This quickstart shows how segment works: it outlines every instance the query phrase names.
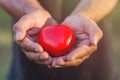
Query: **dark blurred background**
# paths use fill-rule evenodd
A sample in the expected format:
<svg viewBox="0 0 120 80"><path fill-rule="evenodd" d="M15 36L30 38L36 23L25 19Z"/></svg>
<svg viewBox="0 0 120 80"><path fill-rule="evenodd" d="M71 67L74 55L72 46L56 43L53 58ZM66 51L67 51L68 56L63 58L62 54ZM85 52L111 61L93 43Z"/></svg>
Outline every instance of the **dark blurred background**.
<svg viewBox="0 0 120 80"><path fill-rule="evenodd" d="M5 80L5 78L9 69L10 64L12 57L12 38L11 33L12 35L11 30L11 24L12 20L10 16L1 8L0 9L0 80ZM106 16L108 18L110 25L112 37L112 42L109 44L112 44L113 53L113 57L115 61L116 65L117 64L119 75L120 73L120 0L117 5L114 9L110 14Z"/></svg>

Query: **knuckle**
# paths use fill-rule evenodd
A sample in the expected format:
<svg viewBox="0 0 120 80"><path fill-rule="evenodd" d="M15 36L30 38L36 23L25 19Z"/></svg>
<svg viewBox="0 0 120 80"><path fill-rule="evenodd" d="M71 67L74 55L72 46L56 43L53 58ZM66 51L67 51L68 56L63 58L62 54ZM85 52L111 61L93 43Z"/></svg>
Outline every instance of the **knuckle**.
<svg viewBox="0 0 120 80"><path fill-rule="evenodd" d="M28 41L24 40L19 43L18 44L19 46L28 51L35 51L33 46L30 44L26 42Z"/></svg>
<svg viewBox="0 0 120 80"><path fill-rule="evenodd" d="M34 51L34 48L30 45L29 44L23 44L26 45L25 47L28 51ZM24 47L24 46L23 47Z"/></svg>

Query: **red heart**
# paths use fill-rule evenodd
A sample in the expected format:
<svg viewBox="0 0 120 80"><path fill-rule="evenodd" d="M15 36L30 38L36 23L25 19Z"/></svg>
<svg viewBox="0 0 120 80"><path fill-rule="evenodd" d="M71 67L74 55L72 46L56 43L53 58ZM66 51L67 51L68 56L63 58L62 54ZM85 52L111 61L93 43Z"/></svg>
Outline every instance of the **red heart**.
<svg viewBox="0 0 120 80"><path fill-rule="evenodd" d="M71 49L74 44L75 40L74 34L71 28L65 25L55 25L53 26L48 26L44 28L40 31L39 40L39 44L42 45L43 49L49 53L49 55L54 57L61 56L65 54Z"/></svg>

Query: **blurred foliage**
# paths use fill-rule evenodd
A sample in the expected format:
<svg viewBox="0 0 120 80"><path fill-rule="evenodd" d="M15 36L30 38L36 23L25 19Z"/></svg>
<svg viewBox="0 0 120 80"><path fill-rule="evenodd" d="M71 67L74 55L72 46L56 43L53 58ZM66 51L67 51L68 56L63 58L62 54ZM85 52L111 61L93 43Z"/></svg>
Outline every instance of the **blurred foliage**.
<svg viewBox="0 0 120 80"><path fill-rule="evenodd" d="M108 16L108 18L112 27L112 36L111 34L112 38L112 46L114 53L113 55L115 56L115 60L116 60L118 65L120 66L120 48L119 50L120 46L120 41L119 43L120 39L119 35L120 33L120 1L119 1L116 7L115 6L115 10L114 8L113 10Z"/></svg>
<svg viewBox="0 0 120 80"><path fill-rule="evenodd" d="M5 78L7 74L9 66L11 59L11 27L10 29L11 25L11 19L9 15L4 11L0 8L0 80L5 80Z"/></svg>

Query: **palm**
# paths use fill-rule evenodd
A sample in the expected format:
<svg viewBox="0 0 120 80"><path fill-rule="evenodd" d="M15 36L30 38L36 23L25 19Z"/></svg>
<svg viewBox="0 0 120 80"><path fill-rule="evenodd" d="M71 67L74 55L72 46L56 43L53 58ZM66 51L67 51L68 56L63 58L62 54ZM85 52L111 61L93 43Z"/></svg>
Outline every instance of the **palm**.
<svg viewBox="0 0 120 80"><path fill-rule="evenodd" d="M75 46L74 45L73 50L78 47L82 47L80 46L85 45L90 46L91 42L90 44L90 37L88 33L86 32L88 31L85 31L84 27L75 27L73 28L76 39Z"/></svg>
<svg viewBox="0 0 120 80"><path fill-rule="evenodd" d="M27 36L26 37L30 39L32 41L36 43L38 43L38 38L40 31L40 29L38 28L33 28L27 31Z"/></svg>
<svg viewBox="0 0 120 80"><path fill-rule="evenodd" d="M75 44L71 50L67 55L57 58L54 59L53 62L52 66L55 67L60 67L75 66L80 64L81 63L90 56L90 54L94 52L95 51L97 47L96 47L98 42L101 38L102 36L102 32L96 24L91 20L87 19L83 17L73 16L69 16L69 18L68 16L62 24L64 24L68 25L73 29L76 39Z"/></svg>
<svg viewBox="0 0 120 80"><path fill-rule="evenodd" d="M82 53L76 54L76 57L74 58L81 58L87 55L88 55L94 51L95 50L94 48L92 52L92 50L87 50L87 49L92 47L94 44L94 40L96 36L95 34L99 32L96 32L100 30L99 29L97 25L93 22L89 20L82 17L78 18L80 17L74 17L74 15L71 19L70 17L69 20L65 21L64 24L66 24L70 26L73 30L76 38L76 42L73 48L68 55L70 58L75 55L75 51L76 53L79 52L84 52ZM85 52L86 51L88 52Z"/></svg>
<svg viewBox="0 0 120 80"><path fill-rule="evenodd" d="M55 25L56 23L56 22L50 15L47 11L36 10L32 12L27 14L20 18L20 20L13 26L14 38L14 39L23 51L27 57L31 60L35 62L40 63L42 62L43 64L49 57L49 56L47 52L43 50L42 46L39 44L38 43L38 39L39 33L42 27L43 28L44 26L51 25Z"/></svg>

